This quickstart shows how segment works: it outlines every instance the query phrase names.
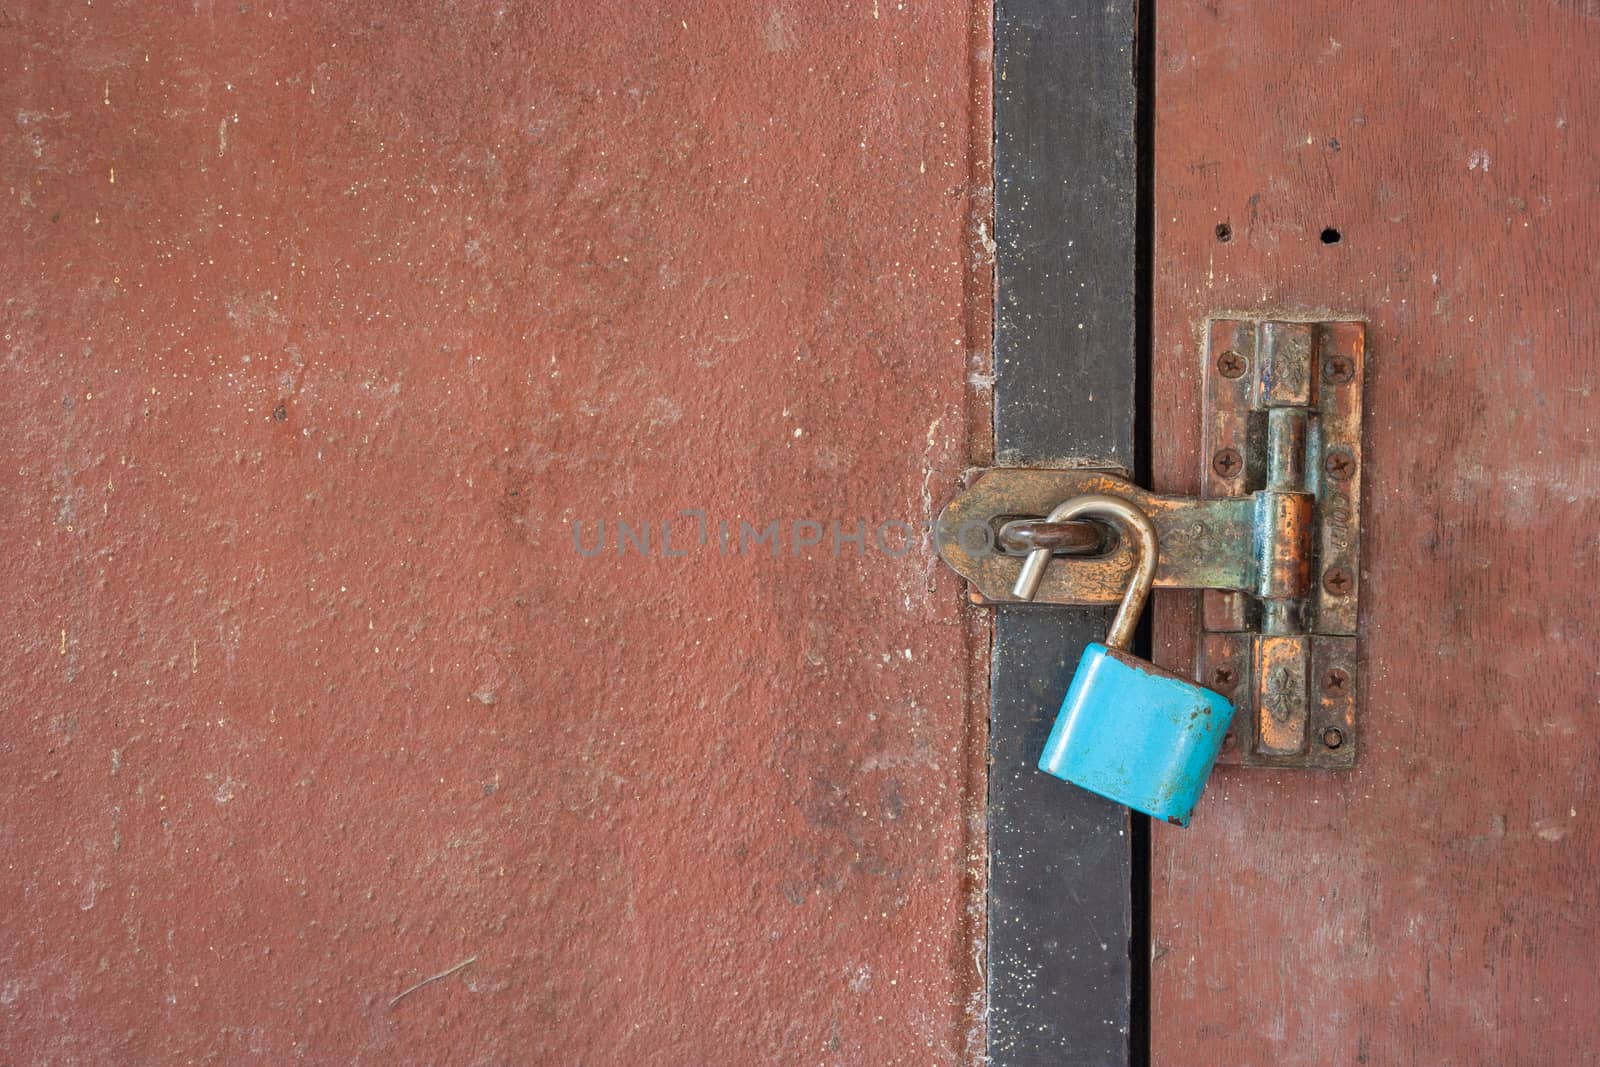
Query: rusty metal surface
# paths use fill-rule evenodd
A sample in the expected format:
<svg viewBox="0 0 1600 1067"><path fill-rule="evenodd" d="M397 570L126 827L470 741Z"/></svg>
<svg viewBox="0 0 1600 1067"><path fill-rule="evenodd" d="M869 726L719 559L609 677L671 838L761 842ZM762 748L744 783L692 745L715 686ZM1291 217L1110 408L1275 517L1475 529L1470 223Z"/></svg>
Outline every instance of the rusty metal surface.
<svg viewBox="0 0 1600 1067"><path fill-rule="evenodd" d="M968 436L968 377L986 371L989 28L986 7L605 4L201 3L13 3L0 18L0 164L5 201L0 276L4 672L0 680L0 1061L19 1064L687 1064L968 1062L980 1047L985 635L966 618L960 585L923 548L894 555L855 545L724 555L680 510L731 520L922 523L984 449ZM575 553L574 523L650 522L653 552Z"/></svg>
<svg viewBox="0 0 1600 1067"><path fill-rule="evenodd" d="M1087 494L1074 496L1051 511L1047 518L1048 523L1065 522L1081 516L1092 517L1113 523L1119 531L1120 538L1134 550L1134 567L1120 603L1107 629L1104 645L1114 649L1128 650L1151 592L1160 554L1156 527L1144 511L1121 497ZM1012 590L1012 595L1024 601L1033 601L1052 556L1048 548L1041 547L1034 550L1026 559Z"/></svg>
<svg viewBox="0 0 1600 1067"><path fill-rule="evenodd" d="M1202 417L1206 419L1201 453L1203 473L1200 493L1207 498L1236 498L1246 496L1249 490L1239 473L1243 467L1243 456L1250 451L1250 415L1254 387L1255 331L1242 323L1217 320L1210 323L1207 337L1210 373L1204 391L1207 407ZM1259 606L1241 590L1204 590L1203 626L1209 631L1240 631L1259 624ZM1249 667L1245 664L1226 668L1232 677L1241 677ZM1213 684L1209 673L1202 671L1198 679L1204 684ZM1222 759L1230 758L1235 751L1225 742ZM1228 460L1219 465L1219 458Z"/></svg>
<svg viewBox="0 0 1600 1067"><path fill-rule="evenodd" d="M1359 569L1361 425L1365 354L1365 325L1357 320L1293 321L1236 317L1212 319L1207 323L1202 423L1203 495L1209 498L1233 498L1261 490L1284 495L1264 500L1258 545L1259 594L1288 600L1309 597L1304 628L1320 633L1355 634L1358 600L1354 583L1335 596L1319 578L1335 566L1351 576ZM1238 470L1219 470L1215 458L1223 453L1239 457ZM1218 599L1218 618L1241 613ZM1314 563L1319 581L1311 581Z"/></svg>
<svg viewBox="0 0 1600 1067"><path fill-rule="evenodd" d="M1326 474L1317 481L1317 538L1315 554L1323 579L1313 584L1308 626L1322 634L1356 634L1358 618L1361 547L1362 484L1369 476L1362 470L1363 445L1362 420L1367 363L1365 324L1345 321L1323 324L1321 338L1317 449L1308 453L1308 469ZM1346 581L1328 581L1333 574L1344 574Z"/></svg>
<svg viewBox="0 0 1600 1067"><path fill-rule="evenodd" d="M1293 756L1303 751L1306 745L1309 696L1307 681L1310 655L1309 638L1305 634L1285 635L1258 634L1251 637L1252 686L1257 712L1256 748L1263 756Z"/></svg>
<svg viewBox="0 0 1600 1067"><path fill-rule="evenodd" d="M1593 593L1600 500L1595 434L1600 426L1600 333L1593 282L1600 216L1593 208L1600 165L1600 87L1587 73L1600 68L1600 19L1587 3L1400 4L1373 0L1157 5L1152 484L1164 493L1196 493L1211 475L1198 459L1206 318L1249 308L1307 320L1354 313L1368 322L1360 380L1364 390L1361 558L1345 577L1359 590L1360 662L1340 676L1366 702L1353 771L1322 776L1222 767L1213 775L1202 814L1184 835L1153 828L1152 1063L1190 1067L1431 1067L1442 1064L1560 1067L1594 1062L1600 1043L1599 892L1594 873L1600 850L1600 736L1593 728L1600 655L1600 606ZM1199 597L1167 591L1156 596L1156 660L1179 670L1194 662ZM1335 693L1322 686L1310 714L1336 716Z"/></svg>
<svg viewBox="0 0 1600 1067"><path fill-rule="evenodd" d="M1230 698L1236 710L1218 760L1219 764L1262 768L1347 771L1356 765L1361 746L1357 726L1358 668L1356 638L1326 635L1271 636L1236 632L1202 632L1194 675L1201 683ZM1264 655L1257 647L1259 643L1281 643ZM1282 674L1264 668L1270 661L1282 668ZM1330 730L1337 731L1334 744L1326 741ZM1271 693L1271 702L1261 699Z"/></svg>
<svg viewBox="0 0 1600 1067"><path fill-rule="evenodd" d="M1255 550L1257 561L1257 586L1255 592L1264 599L1291 601L1303 599L1309 591L1311 562L1310 547L1313 530L1313 500L1310 494L1263 492L1256 497Z"/></svg>
<svg viewBox="0 0 1600 1067"><path fill-rule="evenodd" d="M1012 592L1024 560L995 551L985 538L971 535L989 528L996 515L1046 515L1069 498L1102 494L1127 500L1148 515L1157 530L1161 557L1155 578L1156 587L1251 589L1256 566L1252 557L1253 510L1250 500L1211 501L1161 496L1140 488L1115 471L998 468L986 471L944 508L935 528L935 542L946 564L972 584L974 597L991 602L1019 602ZM1037 603L1108 604L1121 600L1137 558L1136 547L1123 538L1106 555L1061 560L1047 568L1033 601Z"/></svg>
<svg viewBox="0 0 1600 1067"><path fill-rule="evenodd" d="M1309 742L1312 659L1317 643L1304 635L1353 635L1356 621L1360 483L1362 477L1361 406L1365 327L1359 322L1227 318L1208 322L1201 369L1205 380L1201 457L1206 473L1204 500L1148 493L1115 471L998 468L981 473L942 511L934 537L943 559L969 582L977 602L1106 603L1120 598L1131 580L1136 553L1125 537L1094 557L1068 556L1046 569L1049 547L1038 546L1026 562L1013 555L1019 529L1028 535L1083 512L1075 505L1094 495L1127 502L1150 516L1161 544L1156 586L1204 589L1203 626L1208 633L1259 635L1251 640L1202 641L1194 677L1207 685L1219 669L1229 680L1226 694L1240 696L1256 720L1232 726L1229 761L1279 767L1349 768L1356 757L1354 690L1339 705L1350 721L1338 728L1339 743L1325 747Z"/></svg>
<svg viewBox="0 0 1600 1067"><path fill-rule="evenodd" d="M1268 633L1354 633L1359 536L1360 441L1364 327L1361 323L1223 319L1209 323L1202 456L1207 472L1205 500L1152 494L1117 472L1079 468L1053 469L997 468L980 473L941 513L933 535L942 558L969 582L978 601L1092 604L1115 601L1126 586L1135 556L1131 545L1113 542L1092 558L1076 558L1052 570L1034 595L1018 597L1018 577L1031 576L1016 552L1063 548L1087 553L1090 531L1053 523L1051 517L1065 502L1094 493L1127 500L1150 515L1160 536L1162 560L1155 583L1160 587L1206 589L1209 620L1221 631L1259 627ZM1260 599L1259 607L1240 594L1247 591ZM1041 531L1048 543L1031 545Z"/></svg>
<svg viewBox="0 0 1600 1067"><path fill-rule="evenodd" d="M1013 519L1002 524L996 536L996 543L1001 550L1014 555L1025 555L1037 549L1046 549L1056 554L1075 555L1095 555L1106 551L1116 540L1115 535L1099 523L1088 519L1053 522L1037 519Z"/></svg>
<svg viewBox="0 0 1600 1067"><path fill-rule="evenodd" d="M1232 317L1209 320L1203 331L1204 405L1201 420L1203 494L1230 501L1251 492L1255 505L1255 585L1249 593L1207 590L1203 595L1194 677L1212 686L1219 670L1231 680L1226 690L1238 710L1221 760L1251 766L1349 769L1359 749L1355 733L1356 693L1344 693L1339 708L1338 745L1326 746L1312 736L1313 678L1321 639L1304 635L1354 634L1356 621L1355 569L1358 565L1362 392L1365 327L1359 320L1303 321ZM1218 470L1216 455L1238 456L1235 470Z"/></svg>

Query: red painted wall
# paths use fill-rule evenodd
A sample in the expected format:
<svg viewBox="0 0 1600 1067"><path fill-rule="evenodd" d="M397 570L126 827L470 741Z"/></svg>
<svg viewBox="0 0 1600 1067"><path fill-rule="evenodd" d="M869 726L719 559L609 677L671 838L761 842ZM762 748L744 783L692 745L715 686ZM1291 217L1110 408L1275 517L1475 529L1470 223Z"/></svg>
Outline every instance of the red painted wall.
<svg viewBox="0 0 1600 1067"><path fill-rule="evenodd" d="M0 21L4 507L0 864L0 1046L10 1062L312 1062L867 1063L959 1061L977 1032L983 642L931 552L832 551L829 522L924 520L983 450L981 404L965 383L987 360L988 10L867 0L853 5L289 5L199 2L192 5L24 3ZM706 546L674 527L676 557L576 553L573 522L661 522L685 508L710 513ZM715 520L785 521L781 554L721 555ZM823 544L792 553L791 519L823 523ZM413 983L472 957L471 965L392 1004Z"/></svg>

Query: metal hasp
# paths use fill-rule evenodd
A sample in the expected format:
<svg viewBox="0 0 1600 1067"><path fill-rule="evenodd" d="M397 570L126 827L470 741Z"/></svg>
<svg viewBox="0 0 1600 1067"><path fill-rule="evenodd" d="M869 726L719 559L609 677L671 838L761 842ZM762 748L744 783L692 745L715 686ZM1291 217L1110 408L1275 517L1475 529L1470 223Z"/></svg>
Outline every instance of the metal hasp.
<svg viewBox="0 0 1600 1067"><path fill-rule="evenodd" d="M1018 531L1055 529L1037 523L1069 498L1094 493L1124 498L1150 516L1161 545L1155 587L1204 589L1196 680L1231 699L1237 711L1218 762L1248 765L1339 769L1353 766L1358 746L1356 720L1362 386L1365 361L1365 326L1363 322L1218 319L1207 322L1204 358L1203 496L1194 498L1159 495L1132 484L1121 471L997 468L982 472L941 514L934 539L944 560L968 580L977 603L1016 603L1011 590L1024 564L1017 551ZM1032 602L1047 604L1108 604L1118 600L1133 568L1134 550L1107 531L1097 555L1086 532L1050 543L1062 558L1046 569Z"/></svg>

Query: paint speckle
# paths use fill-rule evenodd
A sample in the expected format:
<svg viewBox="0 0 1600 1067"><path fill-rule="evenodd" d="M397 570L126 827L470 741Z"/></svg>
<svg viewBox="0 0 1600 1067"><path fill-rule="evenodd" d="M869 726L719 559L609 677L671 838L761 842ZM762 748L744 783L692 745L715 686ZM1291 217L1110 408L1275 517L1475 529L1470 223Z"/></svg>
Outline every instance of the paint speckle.
<svg viewBox="0 0 1600 1067"><path fill-rule="evenodd" d="M1534 820L1534 835L1540 840L1553 843L1562 840L1570 832L1570 826L1567 819L1560 816L1551 816Z"/></svg>

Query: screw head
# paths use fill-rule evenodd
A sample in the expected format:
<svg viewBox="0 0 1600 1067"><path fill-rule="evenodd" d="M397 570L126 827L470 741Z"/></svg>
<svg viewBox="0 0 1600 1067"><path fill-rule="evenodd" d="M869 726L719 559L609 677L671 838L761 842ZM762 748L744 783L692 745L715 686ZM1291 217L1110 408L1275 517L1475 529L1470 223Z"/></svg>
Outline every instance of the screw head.
<svg viewBox="0 0 1600 1067"><path fill-rule="evenodd" d="M1334 384L1342 384L1350 382L1354 376L1355 364L1354 359L1347 355L1339 354L1333 354L1323 361L1323 372L1325 380Z"/></svg>
<svg viewBox="0 0 1600 1067"><path fill-rule="evenodd" d="M1232 667L1223 665L1214 669L1212 676L1213 687L1221 689L1231 689L1236 681L1236 673Z"/></svg>
<svg viewBox="0 0 1600 1067"><path fill-rule="evenodd" d="M1248 368L1248 360L1237 352L1231 349L1223 352L1216 359L1216 370L1224 377L1230 379L1236 379L1242 376Z"/></svg>
<svg viewBox="0 0 1600 1067"><path fill-rule="evenodd" d="M1324 745L1330 749L1337 749L1341 747L1344 742L1344 735L1343 731L1336 727L1329 727L1323 733L1322 738Z"/></svg>
<svg viewBox="0 0 1600 1067"><path fill-rule="evenodd" d="M1231 479L1237 476L1243 470L1243 458L1235 448L1227 447L1216 452L1212 461L1212 468L1221 477Z"/></svg>
<svg viewBox="0 0 1600 1067"><path fill-rule="evenodd" d="M1330 693L1346 692L1350 679L1348 672L1339 668L1334 668L1327 672L1323 680L1323 688Z"/></svg>
<svg viewBox="0 0 1600 1067"><path fill-rule="evenodd" d="M1350 571L1343 566L1335 565L1325 571L1322 580L1323 588L1330 594L1336 596L1344 596L1350 593L1354 586L1354 579Z"/></svg>
<svg viewBox="0 0 1600 1067"><path fill-rule="evenodd" d="M1324 465L1324 470L1336 480L1342 481L1347 480L1354 474L1356 467L1356 462L1354 458L1347 450L1337 449L1328 453Z"/></svg>

